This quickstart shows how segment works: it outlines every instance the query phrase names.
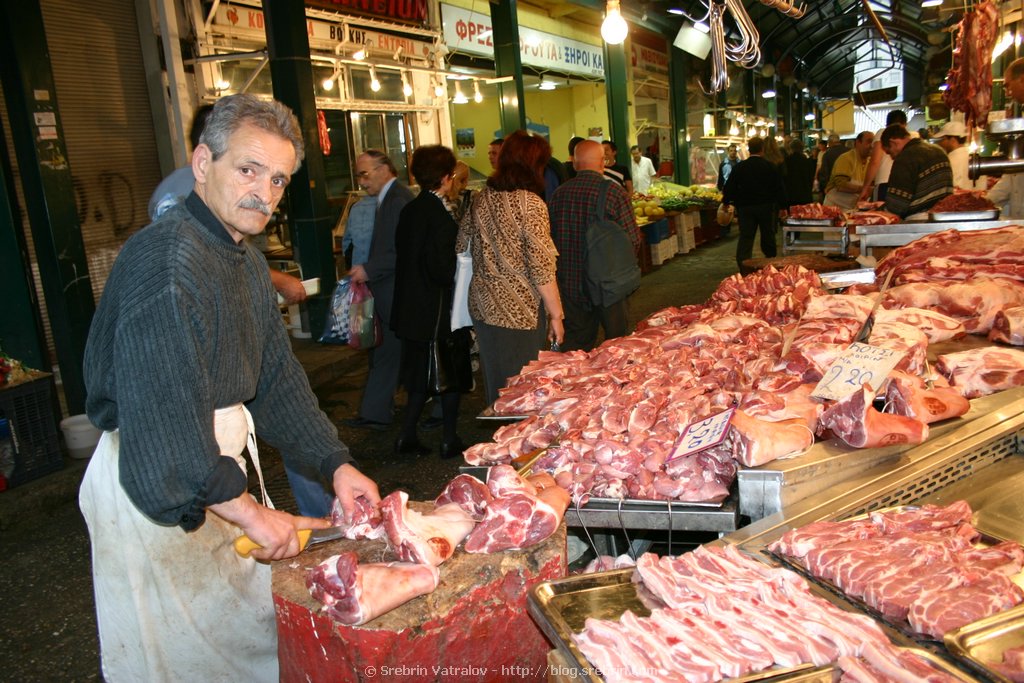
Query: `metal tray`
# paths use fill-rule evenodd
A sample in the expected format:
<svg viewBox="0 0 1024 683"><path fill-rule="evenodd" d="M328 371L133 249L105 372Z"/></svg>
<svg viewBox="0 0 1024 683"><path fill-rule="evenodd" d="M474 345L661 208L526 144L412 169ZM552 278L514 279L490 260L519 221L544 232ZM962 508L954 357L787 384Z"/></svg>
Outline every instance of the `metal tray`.
<svg viewBox="0 0 1024 683"><path fill-rule="evenodd" d="M825 579L814 575L801 563L793 559L770 550L766 546L762 551L770 557L803 576L813 584L820 586L837 595L878 621L884 623L900 633L916 642L930 647L942 642L927 635L916 632L907 621L898 621L882 614L859 598L849 595L839 587ZM855 521L867 519L873 514L902 511L919 507L915 505L901 505L882 508L865 514L832 521ZM1008 540L989 533L975 525L975 529L981 535L976 544L990 546ZM1010 577L1018 585L1024 583L1024 571ZM968 628L969 624L962 628Z"/></svg>
<svg viewBox="0 0 1024 683"><path fill-rule="evenodd" d="M844 224L836 225L833 223L833 219L829 218L816 219L804 218L786 218L783 222L784 225L826 227L833 227L838 230L844 228Z"/></svg>
<svg viewBox="0 0 1024 683"><path fill-rule="evenodd" d="M944 640L946 647L953 655L997 681L1010 681L991 666L1002 662L1002 652L1008 649L1024 646L1024 604L960 628L946 634Z"/></svg>
<svg viewBox="0 0 1024 683"><path fill-rule="evenodd" d="M939 222L974 221L985 220L995 220L999 218L1000 214L1000 209L996 208L989 210L955 212L930 212L929 217L930 221Z"/></svg>
<svg viewBox="0 0 1024 683"><path fill-rule="evenodd" d="M628 610L639 616L649 616L652 612L641 600L632 581L634 569L629 568L542 582L532 587L528 595L528 609L537 624L566 660L573 665L572 679L597 683L603 680L597 670L589 662L573 641L572 635L582 631L587 618L616 619ZM843 674L837 665L817 667L809 663L797 667L768 669L739 678L724 679L733 683L750 683L766 680L809 683L835 683ZM901 647L925 659L938 669L961 681L971 680L945 660L926 650L914 647ZM819 590L812 583L811 588L817 595ZM818 595L826 599L828 595Z"/></svg>

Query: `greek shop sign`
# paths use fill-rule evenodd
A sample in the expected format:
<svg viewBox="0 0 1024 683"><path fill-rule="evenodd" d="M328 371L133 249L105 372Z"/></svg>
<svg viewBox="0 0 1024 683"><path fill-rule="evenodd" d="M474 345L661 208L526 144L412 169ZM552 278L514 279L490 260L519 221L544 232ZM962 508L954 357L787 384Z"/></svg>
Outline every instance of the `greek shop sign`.
<svg viewBox="0 0 1024 683"><path fill-rule="evenodd" d="M307 31L310 41L333 46L339 43L348 43L392 52L401 47L405 55L418 58L426 58L433 49L430 43L400 36L373 31L356 26L311 19L306 20ZM254 39L265 39L265 23L263 14L260 10L228 5L220 5L216 11L214 23L228 36L248 37Z"/></svg>
<svg viewBox="0 0 1024 683"><path fill-rule="evenodd" d="M604 77L602 47L585 43L534 29L520 26L519 31L521 58L523 64L567 73L593 77ZM446 44L450 50L494 58L492 29L490 16L442 3L443 35Z"/></svg>

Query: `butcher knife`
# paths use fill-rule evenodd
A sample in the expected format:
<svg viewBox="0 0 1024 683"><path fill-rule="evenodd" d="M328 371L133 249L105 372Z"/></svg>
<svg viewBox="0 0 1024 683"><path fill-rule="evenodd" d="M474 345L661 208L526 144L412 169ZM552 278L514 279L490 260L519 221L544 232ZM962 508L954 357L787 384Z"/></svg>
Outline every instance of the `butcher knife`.
<svg viewBox="0 0 1024 683"><path fill-rule="evenodd" d="M868 315L863 326L855 338L853 342L867 343L873 328L874 316L882 302L883 296L889 285L896 268L891 268L879 291L873 306Z"/></svg>
<svg viewBox="0 0 1024 683"><path fill-rule="evenodd" d="M344 530L338 526L319 529L301 529L296 531L300 542L300 552L310 546L344 538ZM237 537L233 544L236 551L242 557L249 557L251 552L263 547L253 541L246 535Z"/></svg>

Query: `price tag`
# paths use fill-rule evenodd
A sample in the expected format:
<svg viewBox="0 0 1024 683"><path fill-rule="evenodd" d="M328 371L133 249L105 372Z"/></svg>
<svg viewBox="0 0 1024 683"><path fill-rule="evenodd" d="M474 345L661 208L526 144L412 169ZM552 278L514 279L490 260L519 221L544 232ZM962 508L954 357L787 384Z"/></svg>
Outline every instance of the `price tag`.
<svg viewBox="0 0 1024 683"><path fill-rule="evenodd" d="M829 400L840 400L859 390L863 384L868 384L877 391L898 362L905 356L905 352L854 342L831 364L811 394L814 397Z"/></svg>
<svg viewBox="0 0 1024 683"><path fill-rule="evenodd" d="M666 462L681 457L715 446L722 442L726 437L730 423L736 409L731 408L698 422L692 423L685 429L677 441L672 453Z"/></svg>

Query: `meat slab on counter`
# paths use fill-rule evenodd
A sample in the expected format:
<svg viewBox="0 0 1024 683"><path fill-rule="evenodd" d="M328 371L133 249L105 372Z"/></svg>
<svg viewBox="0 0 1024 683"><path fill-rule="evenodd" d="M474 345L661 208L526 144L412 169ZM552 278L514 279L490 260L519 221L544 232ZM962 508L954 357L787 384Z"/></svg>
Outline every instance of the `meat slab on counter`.
<svg viewBox="0 0 1024 683"><path fill-rule="evenodd" d="M817 203L795 205L788 208L788 215L790 218L806 220L830 220L837 225L841 225L845 222L846 216L844 212L841 208L834 206L828 206Z"/></svg>
<svg viewBox="0 0 1024 683"><path fill-rule="evenodd" d="M386 539L389 550L399 562L360 564L354 552L328 558L308 573L305 584L313 597L323 603L325 611L334 619L350 625L362 624L434 589L439 581L438 566L451 558L460 544L470 553L492 553L533 547L549 537L559 528L570 500L568 492L558 486L550 475L542 472L524 479L510 466L496 466L489 471L487 484L463 473L450 481L432 505L420 503L411 506L407 492L396 491L383 498L378 508L362 496L356 498L353 518L346 522L338 499L332 506L332 524L343 528L345 537L354 540Z"/></svg>
<svg viewBox="0 0 1024 683"><path fill-rule="evenodd" d="M650 616L640 617L627 610L618 620L588 618L582 631L572 637L579 649L608 681L670 680L713 681L744 676L774 666L790 668L809 663L819 666L834 663L860 681L949 681L953 679L910 651L895 647L871 618L843 610L812 593L807 581L789 570L769 566L743 554L733 546L705 546L674 558L645 554L638 559L633 579L643 590L652 607Z"/></svg>
<svg viewBox="0 0 1024 683"><path fill-rule="evenodd" d="M786 533L768 549L799 562L810 574L840 588L846 595L864 602L897 625L908 625L912 631L939 640L949 631L1024 602L1024 592L1008 578L1024 569L1024 547L1017 543L1004 541L987 546L974 545L981 537L971 524L972 510L964 500L944 507L927 505L871 513L869 519L816 523Z"/></svg>
<svg viewBox="0 0 1024 683"><path fill-rule="evenodd" d="M940 200L929 211L933 213L947 213L966 212L985 211L997 208L993 202L987 197L983 191L957 190L952 194L947 196Z"/></svg>
<svg viewBox="0 0 1024 683"><path fill-rule="evenodd" d="M890 270L895 271L891 282L893 286L913 282L939 282L949 280L964 280L980 274L986 274L992 277L1022 281L1024 277L1024 226L1015 225L983 230L960 231L952 229L930 234L891 251L876 265L876 282L884 282Z"/></svg>
<svg viewBox="0 0 1024 683"><path fill-rule="evenodd" d="M902 219L896 214L882 210L858 210L847 215L847 222L852 225L887 225L899 223Z"/></svg>

